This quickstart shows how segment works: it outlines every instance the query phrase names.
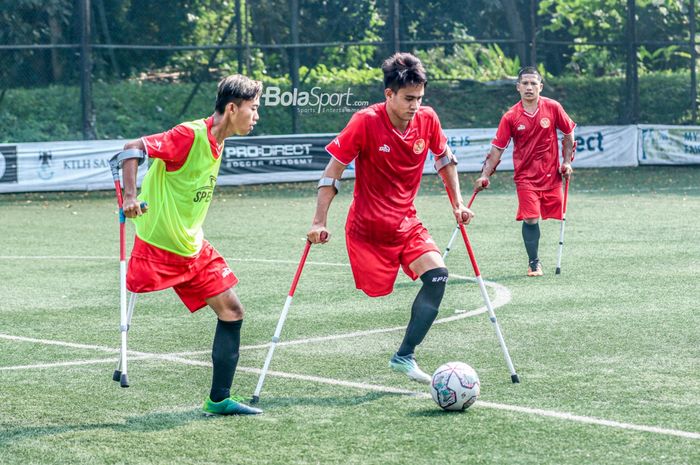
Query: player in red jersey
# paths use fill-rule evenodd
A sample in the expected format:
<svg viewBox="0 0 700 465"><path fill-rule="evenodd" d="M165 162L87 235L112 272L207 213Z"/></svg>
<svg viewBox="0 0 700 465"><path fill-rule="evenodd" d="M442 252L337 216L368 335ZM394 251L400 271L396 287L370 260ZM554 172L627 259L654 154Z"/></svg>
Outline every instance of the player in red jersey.
<svg viewBox="0 0 700 465"><path fill-rule="evenodd" d="M539 95L544 85L542 77L535 67L525 67L519 71L516 87L522 99L506 112L500 122L490 150L484 163L480 177L475 182L475 189L482 190L499 163L503 152L512 138L514 142L514 177L519 205L515 220L522 221L522 234L529 261L527 276L543 276L538 254L540 232L538 219L562 219L562 206L563 202L562 177L568 178L572 172L571 162L573 153L575 124L557 101ZM557 130L563 133L563 162L560 166L559 157Z"/></svg>
<svg viewBox="0 0 700 465"><path fill-rule="evenodd" d="M412 280L419 278L424 283L413 304L411 315L403 342L390 361L390 367L416 381L428 384L432 379L417 366L414 355L415 347L421 343L437 315L448 277L448 273L439 250L428 232L416 215L414 200L418 191L428 150L436 154L436 167L455 201L453 211L458 222L467 224L474 215L463 203L456 170L456 159L447 145L438 117L432 108L421 106L427 80L424 69L419 59L409 53L397 53L383 63L386 102L372 105L354 115L346 127L326 148L331 158L319 183L316 213L307 236L312 243L327 242L330 236L326 227L328 209L338 190L343 171L354 159L356 175L353 201L346 221L346 244L356 286L372 298L391 294L400 266Z"/></svg>

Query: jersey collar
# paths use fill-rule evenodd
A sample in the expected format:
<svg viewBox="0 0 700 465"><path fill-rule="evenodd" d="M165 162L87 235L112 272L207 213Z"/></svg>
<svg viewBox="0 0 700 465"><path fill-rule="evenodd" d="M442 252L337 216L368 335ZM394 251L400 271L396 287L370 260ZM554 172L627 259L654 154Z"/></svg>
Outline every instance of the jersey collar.
<svg viewBox="0 0 700 465"><path fill-rule="evenodd" d="M519 102L524 115L528 116L529 117L533 117L538 113L540 108L541 98L538 98L536 110L532 113L528 112L525 108L523 104L522 100Z"/></svg>
<svg viewBox="0 0 700 465"><path fill-rule="evenodd" d="M404 132L400 132L393 124L390 119L386 107L386 101L381 106L381 113L384 120L387 125L395 135L404 140L407 140L414 131L413 124L418 114L418 112L408 124Z"/></svg>

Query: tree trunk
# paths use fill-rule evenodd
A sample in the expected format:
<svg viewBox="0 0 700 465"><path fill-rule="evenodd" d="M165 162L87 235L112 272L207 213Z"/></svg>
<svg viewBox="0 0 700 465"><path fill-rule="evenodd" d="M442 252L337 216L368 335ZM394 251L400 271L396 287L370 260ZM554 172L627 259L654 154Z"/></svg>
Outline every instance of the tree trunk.
<svg viewBox="0 0 700 465"><path fill-rule="evenodd" d="M51 48L50 51L51 71L52 77L52 83L57 83L61 81L63 77L63 64L59 55L59 50L55 48ZM61 43L62 32L59 21L54 14L50 14L48 18L50 37L50 44L56 44Z"/></svg>
<svg viewBox="0 0 700 465"><path fill-rule="evenodd" d="M519 6L517 0L500 0L504 10L509 29L511 33L511 38L521 42L515 44L517 53L522 67L530 64L527 53L525 29L521 17Z"/></svg>

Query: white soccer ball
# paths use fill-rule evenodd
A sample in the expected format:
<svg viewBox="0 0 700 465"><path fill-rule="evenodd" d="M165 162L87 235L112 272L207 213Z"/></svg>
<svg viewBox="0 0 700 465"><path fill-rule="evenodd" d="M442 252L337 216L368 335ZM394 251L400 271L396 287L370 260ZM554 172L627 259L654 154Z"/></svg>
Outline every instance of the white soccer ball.
<svg viewBox="0 0 700 465"><path fill-rule="evenodd" d="M465 410L475 402L480 393L480 382L477 374L473 368L466 363L458 362L449 362L439 367L432 376L431 393L433 400L442 408L446 410L457 411Z"/></svg>

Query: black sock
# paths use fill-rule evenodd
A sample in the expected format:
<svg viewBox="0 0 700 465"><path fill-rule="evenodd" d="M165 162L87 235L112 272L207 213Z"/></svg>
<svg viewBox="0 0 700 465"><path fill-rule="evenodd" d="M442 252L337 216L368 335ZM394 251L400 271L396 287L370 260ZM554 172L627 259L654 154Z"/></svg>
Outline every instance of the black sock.
<svg viewBox="0 0 700 465"><path fill-rule="evenodd" d="M529 224L523 221L522 226L522 234L526 250L528 255L529 263L537 262L538 258L538 248L540 236L540 232L539 223Z"/></svg>
<svg viewBox="0 0 700 465"><path fill-rule="evenodd" d="M403 341L397 353L398 355L403 356L413 353L416 346L421 343L431 326L437 315L441 301L443 297L448 277L448 270L445 268L436 268L426 272L419 277L423 281L423 285L417 295L412 306L411 317L407 327Z"/></svg>
<svg viewBox="0 0 700 465"><path fill-rule="evenodd" d="M212 352L213 371L212 384L210 395L211 400L215 402L219 402L229 397L232 383L239 357L240 333L242 324L242 320L229 322L218 320L213 343Z"/></svg>

